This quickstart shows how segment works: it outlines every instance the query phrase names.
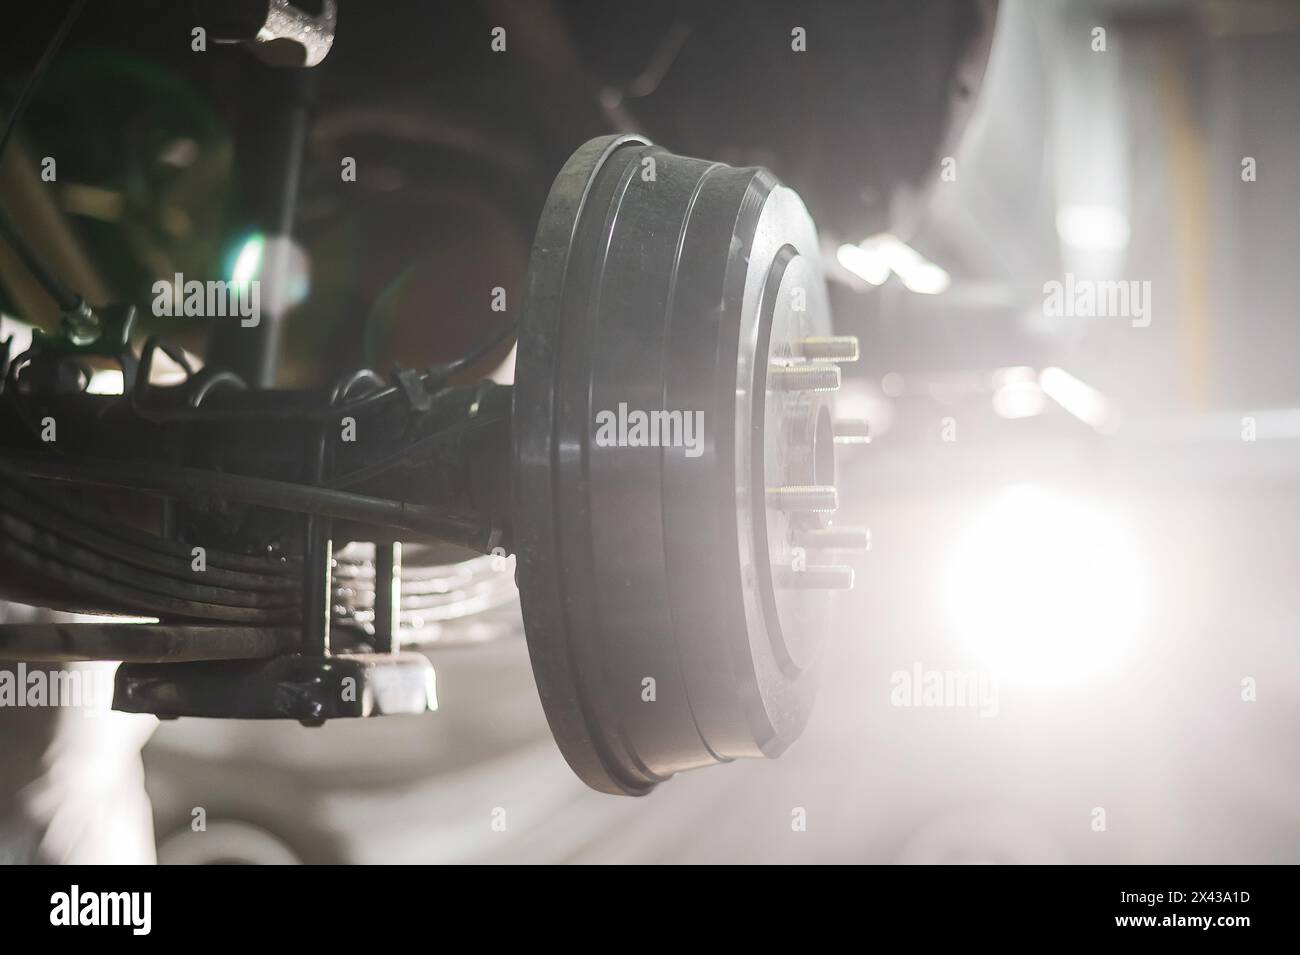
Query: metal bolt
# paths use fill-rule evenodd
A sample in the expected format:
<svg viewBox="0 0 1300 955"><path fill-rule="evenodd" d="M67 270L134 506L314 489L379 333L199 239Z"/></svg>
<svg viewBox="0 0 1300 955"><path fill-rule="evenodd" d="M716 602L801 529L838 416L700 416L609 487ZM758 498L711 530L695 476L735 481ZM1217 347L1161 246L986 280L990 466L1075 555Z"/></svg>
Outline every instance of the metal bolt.
<svg viewBox="0 0 1300 955"><path fill-rule="evenodd" d="M853 362L859 360L859 342L855 336L829 336L827 337L813 337L802 339L796 346L796 353L811 361L842 362Z"/></svg>
<svg viewBox="0 0 1300 955"><path fill-rule="evenodd" d="M837 489L833 486L813 485L791 485L767 490L768 503L777 509L788 512L821 512L826 513L835 511L838 506Z"/></svg>
<svg viewBox="0 0 1300 955"><path fill-rule="evenodd" d="M102 330L102 323L98 314L82 300L76 308L64 315L63 320L68 340L75 345L82 346L88 345L98 340Z"/></svg>
<svg viewBox="0 0 1300 955"><path fill-rule="evenodd" d="M769 368L769 381L772 389L782 391L814 391L823 392L836 391L840 385L840 369L833 364L806 363L793 365L774 365Z"/></svg>

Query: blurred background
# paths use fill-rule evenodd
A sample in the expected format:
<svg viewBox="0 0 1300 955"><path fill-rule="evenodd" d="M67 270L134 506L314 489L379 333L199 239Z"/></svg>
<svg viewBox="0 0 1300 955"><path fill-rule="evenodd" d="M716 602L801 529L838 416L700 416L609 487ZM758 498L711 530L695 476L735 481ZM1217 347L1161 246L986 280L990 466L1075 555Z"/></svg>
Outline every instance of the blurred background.
<svg viewBox="0 0 1300 955"><path fill-rule="evenodd" d="M0 199L15 218L44 223L40 240L93 297L145 300L156 277L228 271L255 237L242 216L250 167L234 133L285 96L306 97L314 111L296 225L302 280L286 322L281 383L317 383L356 363L417 365L458 355L493 322L487 289L520 295L536 215L563 157L589 136L637 128L676 152L770 167L805 198L821 230L837 329L863 341L840 405L871 420L874 442L840 459L847 522L870 527L873 543L841 604L816 709L804 737L782 758L684 774L636 801L589 792L569 771L550 736L536 695L509 572L486 559L448 566L419 636L438 670L439 712L306 728L293 724L0 711L6 785L0 806L0 854L8 858L188 862L1300 862L1300 641L1300 327L1300 3L1263 0L1181 0L755 4L485 2L460 6L341 4L335 46L306 91L229 51L193 53L185 4L105 3L88 10L42 89L0 174ZM56 314L0 245L0 306L8 335ZM0 37L6 103L58 19ZM979 707L920 692L929 675L975 675L986 690ZM44 155L63 157L57 189L43 188L35 171ZM1078 290L1117 290L1129 300L1110 312ZM201 353L206 329L170 326L167 331ZM493 58L487 36L505 25L509 55ZM357 158L357 183L339 183L339 156ZM510 379L508 353L477 369ZM788 53L792 27L806 28L807 52Z"/></svg>

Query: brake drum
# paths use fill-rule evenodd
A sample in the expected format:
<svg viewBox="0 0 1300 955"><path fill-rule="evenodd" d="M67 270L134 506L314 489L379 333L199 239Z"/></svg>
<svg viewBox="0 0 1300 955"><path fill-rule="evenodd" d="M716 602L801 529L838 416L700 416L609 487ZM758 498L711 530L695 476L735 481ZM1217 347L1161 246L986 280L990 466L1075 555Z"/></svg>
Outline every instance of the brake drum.
<svg viewBox="0 0 1300 955"><path fill-rule="evenodd" d="M677 156L634 136L593 139L572 155L552 187L537 231L519 334L513 414L513 519L518 581L532 666L550 728L569 764L588 785L610 793L643 794L676 772L742 757L776 757L799 736L810 714L834 591L852 586L852 570L824 561L829 549L853 545L858 538L830 523L836 506L833 400L842 361L857 358L857 340L833 337L815 228L800 198L766 171Z"/></svg>

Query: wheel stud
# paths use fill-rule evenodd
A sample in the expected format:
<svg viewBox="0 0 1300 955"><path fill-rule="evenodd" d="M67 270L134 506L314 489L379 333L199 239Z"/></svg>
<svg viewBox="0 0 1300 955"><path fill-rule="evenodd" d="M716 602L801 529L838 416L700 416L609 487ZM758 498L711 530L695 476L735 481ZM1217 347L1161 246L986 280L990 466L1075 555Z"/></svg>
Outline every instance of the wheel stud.
<svg viewBox="0 0 1300 955"><path fill-rule="evenodd" d="M792 365L777 365L770 367L768 379L773 389L781 391L806 391L827 392L839 390L841 377L839 368L832 364L808 363Z"/></svg>
<svg viewBox="0 0 1300 955"><path fill-rule="evenodd" d="M838 506L837 490L834 486L812 485L791 485L767 490L769 505L785 512L808 512L827 513L834 512Z"/></svg>
<svg viewBox="0 0 1300 955"><path fill-rule="evenodd" d="M803 339L796 345L796 353L809 361L836 362L853 362L859 360L859 342L855 336L828 336L826 337L812 337Z"/></svg>

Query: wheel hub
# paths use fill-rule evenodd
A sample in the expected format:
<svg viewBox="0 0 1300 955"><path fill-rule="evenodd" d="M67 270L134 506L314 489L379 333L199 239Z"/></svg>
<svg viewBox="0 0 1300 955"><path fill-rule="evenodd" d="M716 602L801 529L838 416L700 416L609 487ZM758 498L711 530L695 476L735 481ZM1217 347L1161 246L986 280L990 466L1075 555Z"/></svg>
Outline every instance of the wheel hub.
<svg viewBox="0 0 1300 955"><path fill-rule="evenodd" d="M859 538L831 524L835 507L833 394L839 383L838 361L857 358L856 340L833 337L815 230L800 199L768 173L673 155L636 137L606 137L579 148L555 182L538 229L520 333L514 402L514 523L520 590L532 663L548 720L567 761L588 784L607 792L641 794L678 771L745 756L777 756L799 735L809 715L834 590L852 586L852 569L821 562L827 545L849 546Z"/></svg>

